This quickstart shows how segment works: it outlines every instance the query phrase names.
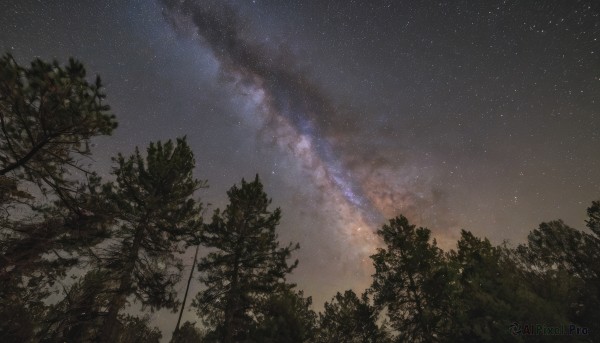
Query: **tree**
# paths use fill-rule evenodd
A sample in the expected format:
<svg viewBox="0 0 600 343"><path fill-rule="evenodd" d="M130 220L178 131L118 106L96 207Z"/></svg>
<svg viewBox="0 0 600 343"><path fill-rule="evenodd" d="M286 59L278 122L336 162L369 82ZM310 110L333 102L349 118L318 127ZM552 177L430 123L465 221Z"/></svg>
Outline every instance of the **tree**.
<svg viewBox="0 0 600 343"><path fill-rule="evenodd" d="M184 139L178 139L174 145L170 140L165 143L150 143L145 159L136 148L135 154L127 158L120 154L114 160L116 164L113 171L117 181L105 185L102 192L102 199L105 207L109 208L115 219L111 243L107 246L98 249L98 267L109 272L114 286L102 330L103 340L110 343L115 340L119 311L125 306L127 298L131 296L152 309L166 308L175 310L178 304L174 287L179 280L182 268L181 260L175 255L183 253L184 242L196 242L201 225L200 205L192 198L196 190L205 184L193 178L192 174L195 163L191 150Z"/></svg>
<svg viewBox="0 0 600 343"><path fill-rule="evenodd" d="M249 341L259 343L271 343L286 342L293 343L314 342L314 338L316 321L316 313L311 309L312 297L305 298L302 291L296 292L292 290L288 290L280 293L273 294L261 307L257 321L256 328L251 332Z"/></svg>
<svg viewBox="0 0 600 343"><path fill-rule="evenodd" d="M470 232L462 230L457 252L451 251L448 256L458 275L456 285L457 296L454 300L454 329L451 334L458 340L469 342L504 341L517 340L520 338L512 337L508 329L512 323L518 321L522 317L514 310L512 297L516 296L512 287L511 277L517 274L509 267L503 266L502 249L492 246L489 240L476 237Z"/></svg>
<svg viewBox="0 0 600 343"><path fill-rule="evenodd" d="M102 86L99 76L93 85L86 82L86 72L82 64L72 59L63 69L57 62L49 64L37 59L27 68L19 66L10 54L0 58L0 189L3 193L0 197L2 233L0 265L0 278L6 283L10 270L19 276L20 267L31 266L34 260L39 260L45 253L61 249L54 244L57 237L72 233L75 226L81 233L81 221L88 221L91 213L84 208L86 196L82 194L90 187L72 178L74 170L89 176L93 188L98 179L82 167L79 159L90 155L89 144L91 138L100 135L110 135L116 126L116 122L107 105L103 104L104 95L101 91ZM38 186L46 197L41 204L32 204L35 196L22 188L24 182L30 182ZM11 209L17 206L26 206L31 214L28 220L11 221Z"/></svg>
<svg viewBox="0 0 600 343"><path fill-rule="evenodd" d="M0 312L0 316L10 318L0 323L0 333L29 326L27 322L40 322L39 314L45 311L42 299L48 294L45 288L64 275L66 269L75 265L84 249L97 243L104 237L103 224L105 218L90 206L92 194L99 184L99 178L84 168L80 160L90 155L89 144L92 137L111 134L117 123L103 100L102 85L98 77L93 85L86 82L86 72L81 63L71 59L63 69L57 62L49 64L37 59L27 68L20 66L9 54L0 58ZM14 316L16 306L20 306L19 316Z"/></svg>
<svg viewBox="0 0 600 343"><path fill-rule="evenodd" d="M374 306L370 305L369 300L365 292L360 299L352 290L347 290L342 294L338 292L330 302L326 302L324 306L324 312L319 314L319 321L317 338L316 342L323 343L367 343L386 342L386 336L384 332L377 324L378 311Z"/></svg>
<svg viewBox="0 0 600 343"><path fill-rule="evenodd" d="M180 307L179 314L175 329L173 333L173 336L177 335L178 332L180 328L181 319L182 319L183 312L185 308L189 291L190 285L193 278L193 273L196 267L196 266L200 245L199 242L196 246L192 266L191 264L190 273L187 282L185 291L182 303Z"/></svg>
<svg viewBox="0 0 600 343"><path fill-rule="evenodd" d="M458 275L457 289L459 297L455 303L455 311L456 331L452 334L466 342L475 342L492 341L493 336L499 340L504 340L509 334L508 328L512 322L517 321L517 317L511 318L512 307L509 294L510 290L506 285L507 276L503 272L501 262L502 258L500 249L491 245L490 240L477 238L470 232L461 230L461 238L458 242L458 252L450 252L450 260L455 264Z"/></svg>
<svg viewBox="0 0 600 343"><path fill-rule="evenodd" d="M453 304L453 329L451 335L455 340L465 342L563 342L565 337L557 336L525 336L515 335L514 330L518 330L523 324L558 325L562 323L569 323L567 316L569 305L574 297L571 291L575 285L574 280L564 273L548 274L531 255L524 254L523 248L511 249L504 244L499 246L492 245L489 240L476 237L471 233L463 230L458 245L458 250L449 254L450 263L455 267L458 273L455 288L457 292ZM569 341L578 342L580 337L571 337Z"/></svg>
<svg viewBox="0 0 600 343"><path fill-rule="evenodd" d="M76 212L80 212L74 195L78 194L75 181L68 177L75 171L87 175L91 173L82 166L81 159L90 155L90 140L95 136L110 135L117 125L115 118L109 111L109 106L103 103L102 83L98 76L92 85L86 79L86 71L81 63L73 59L63 68L56 61L50 64L36 58L28 69L21 66L8 54L0 58L0 176L3 180L2 184L14 187L25 181L31 182L39 186L44 195L52 195L63 205Z"/></svg>
<svg viewBox="0 0 600 343"><path fill-rule="evenodd" d="M374 262L375 272L371 289L376 307L386 307L391 325L398 335L394 338L398 341L425 342L437 342L447 335L447 331L450 325L450 310L451 292L448 286L452 277L445 261L442 251L436 245L435 239L430 243L430 230L423 228L417 228L409 223L403 215L390 220L389 224L384 226L376 232L383 240L387 248L379 248L377 254L371 256Z"/></svg>
<svg viewBox="0 0 600 343"><path fill-rule="evenodd" d="M213 251L199 261L198 268L201 282L205 283L206 289L200 292L195 299L193 305L206 324L213 328L213 335L223 342L228 343L244 339L252 326L256 325L256 313L260 308L260 304L270 295L292 288L285 278L297 265L297 260L289 266L287 260L293 251L300 247L291 243L281 249L277 239L276 228L280 221L281 213L279 207L272 212L268 210L270 202L257 175L254 181L249 183L242 179L240 187L234 185L227 193L230 202L222 213L218 208L214 213L212 221L205 229L202 239L204 246Z"/></svg>
<svg viewBox="0 0 600 343"><path fill-rule="evenodd" d="M600 306L600 232L599 228L600 208L600 202L594 201L587 211L589 218L586 222L591 233L571 228L560 220L541 224L538 228L529 234L527 246L522 247L530 263L538 269L543 277L553 279L560 277L569 281L563 283L570 286L568 294L571 300L568 318L572 322L590 329L590 338L595 339L599 338ZM572 299L573 295L577 295L576 299Z"/></svg>

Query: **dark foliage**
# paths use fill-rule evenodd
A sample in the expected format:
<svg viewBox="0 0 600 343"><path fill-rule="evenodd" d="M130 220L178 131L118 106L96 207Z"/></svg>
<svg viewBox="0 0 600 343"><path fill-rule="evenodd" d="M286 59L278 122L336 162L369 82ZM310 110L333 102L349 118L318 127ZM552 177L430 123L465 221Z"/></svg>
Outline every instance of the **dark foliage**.
<svg viewBox="0 0 600 343"><path fill-rule="evenodd" d="M214 331L219 340L225 342L239 341L247 338L250 331L256 324L256 316L259 312L262 304L270 295L290 289L293 285L286 283L286 276L297 266L297 260L289 266L287 261L293 251L300 247L291 243L284 247L280 247L277 238L276 228L279 223L281 213L278 207L271 213L268 208L271 202L268 198L258 177L252 182L242 181L240 187L234 186L227 192L230 202L224 211L216 210L211 223L205 229L202 239L204 246L211 249L210 253L199 261L200 281L207 287L196 296L193 306L197 307L197 312Z"/></svg>
<svg viewBox="0 0 600 343"><path fill-rule="evenodd" d="M93 84L87 83L85 70L79 62L72 60L63 68L56 62L49 64L37 59L28 68L20 66L9 54L0 58L0 314L8 319L0 323L0 337L22 337L34 335L32 323L39 323L45 307L42 301L56 281L65 276L66 270L78 264L84 251L102 240L105 236L104 224L106 219L92 204L95 191L99 184L99 178L83 166L81 159L90 156L89 144L92 137L111 134L116 125L113 115L108 112L109 107L102 102L104 97L99 77ZM14 306L20 306L17 312Z"/></svg>
<svg viewBox="0 0 600 343"><path fill-rule="evenodd" d="M175 144L171 141L149 144L145 159L137 149L135 154L127 158L119 154L113 172L116 177L116 182L104 185L102 192L103 206L111 212L115 221L111 231L111 238L108 245L99 249L97 267L108 272L114 285L113 294L108 306L108 312L102 328L103 339L112 341L119 311L123 309L130 295L152 309L166 308L176 310L178 303L174 286L180 281L182 266L178 254L183 254L186 243L197 242L201 227L200 206L193 198L194 192L205 184L193 178L192 174L195 163L192 152L184 139L178 139Z"/></svg>
<svg viewBox="0 0 600 343"><path fill-rule="evenodd" d="M382 327L378 326L377 321L379 315L377 309L371 305L366 293L360 298L351 290L347 290L342 294L338 292L330 302L326 302L324 306L324 312L319 314L319 322L316 342L323 343L366 343L387 342L388 339Z"/></svg>
<svg viewBox="0 0 600 343"><path fill-rule="evenodd" d="M288 290L273 295L261 306L256 326L251 332L249 342L262 342L266 343L287 342L292 343L315 342L314 337L316 321L316 313L311 309L312 301L311 297L305 298L302 291L296 292Z"/></svg>

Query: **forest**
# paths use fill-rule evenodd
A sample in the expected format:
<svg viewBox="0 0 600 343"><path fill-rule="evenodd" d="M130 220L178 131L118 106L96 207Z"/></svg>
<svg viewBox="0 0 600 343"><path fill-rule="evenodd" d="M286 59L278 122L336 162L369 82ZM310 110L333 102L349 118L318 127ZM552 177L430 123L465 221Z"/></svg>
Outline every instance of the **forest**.
<svg viewBox="0 0 600 343"><path fill-rule="evenodd" d="M429 229L415 226L400 214L376 231L382 245L371 258L374 268L371 286L362 293L342 289L317 312L313 308L312 299L287 279L299 263L293 256L299 244L279 241L277 229L283 214L269 199L258 175L252 180L242 180L227 191L228 205L208 215L197 194L208 182L194 178L195 157L185 137L151 143L132 152L117 153L113 158L111 175L106 181L86 164L94 137L111 135L118 123L106 102L100 77L90 82L82 63L72 59L65 65L37 60L23 67L8 53L0 59L0 336L2 342L337 342L598 342L600 337L600 201L593 201L587 209L586 227L577 230L559 220L541 223L521 245L494 244L463 229L454 251L439 248ZM178 322L171 332L162 332L152 324L150 313L165 309L177 313L193 309L199 322ZM193 273L184 272L182 258L186 251L196 251ZM199 294L187 294L191 282L202 284ZM180 283L188 284L184 295L175 290Z"/></svg>

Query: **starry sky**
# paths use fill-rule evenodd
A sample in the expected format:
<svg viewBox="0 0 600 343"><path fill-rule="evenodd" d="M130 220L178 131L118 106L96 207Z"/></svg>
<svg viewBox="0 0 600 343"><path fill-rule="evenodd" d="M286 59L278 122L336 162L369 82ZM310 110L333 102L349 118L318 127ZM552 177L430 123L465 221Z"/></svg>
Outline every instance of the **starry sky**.
<svg viewBox="0 0 600 343"><path fill-rule="evenodd" d="M388 218L401 214L432 231L441 247L451 249L462 228L495 241L520 243L540 222L561 218L574 227L583 227L586 207L600 196L600 2L589 0L390 1L224 0L65 0L59 1L7 0L0 2L0 53L10 52L24 65L36 57L64 62L71 56L83 61L90 75L99 74L104 81L107 100L120 122L114 136L94 140L94 167L108 178L111 157L118 152L129 153L148 142L187 135L197 159L196 177L208 180L210 188L198 193L210 210L226 205L225 191L235 183L259 173L274 204L282 209L280 240L300 242L299 265L291 279L314 298L317 308L337 292L351 287L361 292L369 283L372 271L369 256L379 244L373 232ZM176 317L159 313L156 320L165 331L172 327Z"/></svg>

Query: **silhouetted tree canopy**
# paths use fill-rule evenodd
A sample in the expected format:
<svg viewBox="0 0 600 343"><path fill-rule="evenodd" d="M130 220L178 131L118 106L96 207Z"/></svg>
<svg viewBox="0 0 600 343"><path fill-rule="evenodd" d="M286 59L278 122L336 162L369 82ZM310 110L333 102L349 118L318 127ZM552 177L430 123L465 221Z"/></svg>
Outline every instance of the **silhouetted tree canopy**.
<svg viewBox="0 0 600 343"><path fill-rule="evenodd" d="M377 254L372 256L375 268L372 287L375 304L386 308L391 327L398 332L397 339L402 341L421 342L433 342L438 341L447 333L451 319L449 311L450 307L449 281L451 278L445 265L443 251L436 246L435 240L431 240L431 232L425 228L419 228L409 223L407 218L400 216L390 220L389 224L383 226L377 233L383 240L386 248L379 248Z"/></svg>
<svg viewBox="0 0 600 343"><path fill-rule="evenodd" d="M94 84L87 83L85 70L81 63L71 59L64 68L56 62L50 64L37 59L28 68L20 66L10 54L0 58L0 309L0 315L7 319L0 324L0 336L17 341L34 333L31 323L40 323L45 307L42 300L49 295L49 287L65 275L66 270L76 265L83 250L98 243L105 237L103 227L104 218L94 210L91 199L94 190L99 184L99 178L81 164L81 159L90 155L89 144L92 137L111 134L116 125L114 117L104 103L101 83L99 77Z"/></svg>
<svg viewBox="0 0 600 343"><path fill-rule="evenodd" d="M370 302L366 293L359 298L352 290L347 290L342 294L338 292L331 301L324 304L324 312L319 314L319 323L315 342L324 343L365 343L388 342L385 332L377 323L378 317L378 311Z"/></svg>
<svg viewBox="0 0 600 343"><path fill-rule="evenodd" d="M103 186L102 199L105 208L109 208L114 220L108 245L98 251L98 267L109 272L114 284L114 293L108 306L107 315L102 328L104 341L112 341L119 311L123 309L129 296L134 296L144 306L148 306L152 309L166 308L176 310L178 303L174 286L180 281L182 266L177 254L183 254L187 242L197 241L202 223L200 217L201 205L194 200L193 194L205 184L192 176L195 163L192 152L184 139L178 139L175 143L171 141L151 143L147 149L145 158L136 148L135 154L127 158L120 154L113 160L116 164L113 170L116 180Z"/></svg>
<svg viewBox="0 0 600 343"><path fill-rule="evenodd" d="M292 290L286 290L279 293L275 293L266 300L260 309L256 327L251 331L249 341L254 342L274 343L279 342L302 343L314 342L316 319L316 313L311 309L312 301L312 297L305 298L302 291L296 292Z"/></svg>
<svg viewBox="0 0 600 343"><path fill-rule="evenodd" d="M234 186L227 192L229 203L224 211L216 210L210 224L206 226L202 239L203 245L212 251L198 263L199 279L207 288L198 294L193 304L197 309L198 314L214 331L217 338L224 343L244 340L252 327L256 325L256 316L263 302L272 294L288 290L294 286L286 282L286 277L297 265L297 261L289 265L288 261L293 251L300 247L291 243L280 248L276 230L282 213L278 207L272 213L268 208L270 202L257 175L254 181L248 183L243 178L240 186Z"/></svg>

